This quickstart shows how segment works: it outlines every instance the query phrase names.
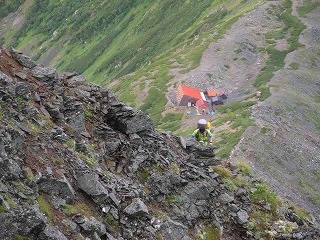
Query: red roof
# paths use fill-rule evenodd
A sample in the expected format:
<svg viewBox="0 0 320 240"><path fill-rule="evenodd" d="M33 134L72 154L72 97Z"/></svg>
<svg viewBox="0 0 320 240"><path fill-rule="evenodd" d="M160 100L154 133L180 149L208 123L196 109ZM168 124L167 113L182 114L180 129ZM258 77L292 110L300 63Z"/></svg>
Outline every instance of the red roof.
<svg viewBox="0 0 320 240"><path fill-rule="evenodd" d="M202 100L203 99L200 99L196 101L196 106L199 107L203 107L201 106L208 107L208 103L207 102Z"/></svg>
<svg viewBox="0 0 320 240"><path fill-rule="evenodd" d="M207 93L208 97L213 97L217 96L218 92L214 90L213 91L209 91L208 89Z"/></svg>
<svg viewBox="0 0 320 240"><path fill-rule="evenodd" d="M184 85L180 84L179 87L181 90L183 94L184 95L194 98L198 99L202 99L200 92L202 91L199 90L194 88L188 87Z"/></svg>

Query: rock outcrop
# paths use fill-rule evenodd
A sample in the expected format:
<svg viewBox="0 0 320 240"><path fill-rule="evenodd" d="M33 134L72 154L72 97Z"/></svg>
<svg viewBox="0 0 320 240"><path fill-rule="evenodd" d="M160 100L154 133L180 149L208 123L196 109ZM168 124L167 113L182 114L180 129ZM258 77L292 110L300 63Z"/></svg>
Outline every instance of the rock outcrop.
<svg viewBox="0 0 320 240"><path fill-rule="evenodd" d="M17 239L24 237L30 239L202 239L253 239L268 237L276 239L314 239L320 236L318 231L312 224L311 220L302 219L293 208L286 208L284 204L281 208L273 209L267 199L255 199L260 190L261 182L248 175L242 176L239 168L227 165L214 157L214 149L173 135L169 132L159 132L154 129L150 118L141 112L122 103L109 91L86 81L84 77L74 73L57 74L56 70L38 65L28 57L19 52L0 49L0 230L0 239ZM269 226L265 225L257 215L268 217ZM225 178L219 168L231 173L229 178ZM238 179L238 184L233 183L232 179Z"/></svg>

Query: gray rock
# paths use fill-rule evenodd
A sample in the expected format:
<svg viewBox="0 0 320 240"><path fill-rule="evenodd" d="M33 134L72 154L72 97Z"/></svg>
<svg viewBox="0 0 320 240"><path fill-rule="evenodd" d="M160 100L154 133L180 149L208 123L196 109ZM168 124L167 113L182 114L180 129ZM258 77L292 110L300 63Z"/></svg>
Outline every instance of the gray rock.
<svg viewBox="0 0 320 240"><path fill-rule="evenodd" d="M41 232L37 238L39 240L67 240L67 237L57 229L54 227L50 225L46 225L45 230Z"/></svg>
<svg viewBox="0 0 320 240"><path fill-rule="evenodd" d="M186 139L180 136L179 139L181 145L185 150L187 147L187 143Z"/></svg>
<svg viewBox="0 0 320 240"><path fill-rule="evenodd" d="M11 159L13 158L9 158L3 159L5 158L0 157L0 176L1 176L6 179L18 179L20 178L20 174L22 171L22 161Z"/></svg>
<svg viewBox="0 0 320 240"><path fill-rule="evenodd" d="M39 66L37 65L32 69L32 73L35 78L41 81L46 82L53 79L58 78L58 76L56 70L52 68Z"/></svg>
<svg viewBox="0 0 320 240"><path fill-rule="evenodd" d="M128 216L132 217L136 217L143 216L149 214L147 206L144 204L140 198L135 198L131 201L133 202L125 208L124 211Z"/></svg>
<svg viewBox="0 0 320 240"><path fill-rule="evenodd" d="M92 217L88 218L84 217L84 219L83 223L80 224L81 229L85 232L88 233L97 233L99 237L106 234L106 227L103 223L99 222L96 218Z"/></svg>
<svg viewBox="0 0 320 240"><path fill-rule="evenodd" d="M244 224L248 222L249 217L248 213L244 210L241 209L241 210L237 212L237 216L236 221L240 224Z"/></svg>
<svg viewBox="0 0 320 240"><path fill-rule="evenodd" d="M231 202L234 201L234 196L232 196L227 193L224 193L219 196L219 200L220 200L222 204L226 204Z"/></svg>
<svg viewBox="0 0 320 240"><path fill-rule="evenodd" d="M116 102L115 105L110 108L108 112L105 116L105 120L108 124L112 126L121 132L127 134L129 134L141 132L149 129L152 128L152 120L141 111L140 110L136 110L132 108L124 106L121 102Z"/></svg>
<svg viewBox="0 0 320 240"><path fill-rule="evenodd" d="M102 184L99 179L98 175L94 173L86 173L78 172L77 175L77 183L78 187L89 195L91 195L94 201L99 202L103 202L107 199L109 195L107 190Z"/></svg>
<svg viewBox="0 0 320 240"><path fill-rule="evenodd" d="M3 83L1 82L7 83L11 83L12 81L12 79L1 71L0 72L0 82Z"/></svg>
<svg viewBox="0 0 320 240"><path fill-rule="evenodd" d="M67 82L67 86L72 87L76 86L82 83L86 82L86 78L84 76L80 75L76 75L74 76L70 77L72 78L68 78L66 82Z"/></svg>
<svg viewBox="0 0 320 240"><path fill-rule="evenodd" d="M68 203L72 202L75 196L75 192L68 180L64 177L64 179L60 180L52 178L47 178L41 177L37 182L39 190L40 191L52 196L57 196L63 199L65 199Z"/></svg>
<svg viewBox="0 0 320 240"><path fill-rule="evenodd" d="M0 214L0 229L4 229L7 231L0 231L0 239L11 239L15 235L25 235L27 236L33 233L40 233L45 229L46 223L45 217L43 215L39 210L37 206L32 206L29 208L20 208L13 212L5 212Z"/></svg>
<svg viewBox="0 0 320 240"><path fill-rule="evenodd" d="M8 192L8 188L1 182L0 183L0 192Z"/></svg>
<svg viewBox="0 0 320 240"><path fill-rule="evenodd" d="M23 55L23 54L19 52L14 49L12 49L13 53L13 54L15 58L22 66L30 69L36 66L36 62L32 60L31 59L29 56Z"/></svg>
<svg viewBox="0 0 320 240"><path fill-rule="evenodd" d="M207 181L205 181L199 182L191 184L190 184L185 188L184 195L193 202L197 202L199 200L207 200L211 197L210 196L209 194L215 189L218 184L215 180L211 179Z"/></svg>
<svg viewBox="0 0 320 240"><path fill-rule="evenodd" d="M186 236L188 231L188 227L185 226L178 222L172 221L173 220L169 220L163 223L162 223L160 227L163 238L163 239L170 240L179 240L183 239Z"/></svg>

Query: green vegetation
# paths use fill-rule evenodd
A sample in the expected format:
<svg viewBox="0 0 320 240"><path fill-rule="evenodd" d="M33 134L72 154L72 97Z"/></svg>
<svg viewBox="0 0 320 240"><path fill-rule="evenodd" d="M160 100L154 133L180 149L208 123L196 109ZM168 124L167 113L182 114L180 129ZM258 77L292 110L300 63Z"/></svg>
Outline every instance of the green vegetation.
<svg viewBox="0 0 320 240"><path fill-rule="evenodd" d="M204 231L205 235L204 233L204 240L217 240L221 239L220 232L218 228L213 225L207 225L206 227L205 225Z"/></svg>
<svg viewBox="0 0 320 240"><path fill-rule="evenodd" d="M215 172L221 176L221 178L225 179L229 179L232 175L232 174L231 170L222 166L212 166L212 168Z"/></svg>
<svg viewBox="0 0 320 240"><path fill-rule="evenodd" d="M251 169L248 163L247 163L243 161L238 161L236 165L237 167L240 171L242 175L247 176L251 176L252 174Z"/></svg>
<svg viewBox="0 0 320 240"><path fill-rule="evenodd" d="M2 213L6 211L5 207L2 205L0 205L0 213Z"/></svg>
<svg viewBox="0 0 320 240"><path fill-rule="evenodd" d="M257 204L259 204L259 202L263 201L266 203L270 204L271 210L271 212L275 214L278 206L280 202L276 195L275 194L266 183L261 183L260 184L256 186L256 190L252 193L251 194L251 200Z"/></svg>
<svg viewBox="0 0 320 240"><path fill-rule="evenodd" d="M171 204L173 203L178 205L182 203L184 200L182 196L176 195L171 195L166 198L166 202L167 204Z"/></svg>
<svg viewBox="0 0 320 240"><path fill-rule="evenodd" d="M253 85L257 88L257 90L262 92L262 93L259 99L261 102L270 96L269 88L266 85L274 75L274 72L283 68L285 64L284 60L287 54L299 48L301 45L299 42L299 36L302 31L305 27L299 20L299 19L291 14L292 8L292 3L290 0L286 0L283 6L274 6L274 14L276 14L279 20L284 23L284 27L276 31L272 31L266 34L266 38L270 40L275 40L279 39L284 38L285 34L289 34L291 36L286 39L289 45L287 50L277 50L275 45L271 43L270 44L266 51L269 55L265 68L260 73L255 80Z"/></svg>
<svg viewBox="0 0 320 240"><path fill-rule="evenodd" d="M138 172L138 176L140 177L142 183L145 183L147 180L149 176L150 175L149 170L148 168L143 168L142 170Z"/></svg>
<svg viewBox="0 0 320 240"><path fill-rule="evenodd" d="M297 70L299 67L299 63L293 62L289 65L290 67L290 69L295 70Z"/></svg>
<svg viewBox="0 0 320 240"><path fill-rule="evenodd" d="M96 161L98 160L93 157L81 152L77 152L78 156L83 159L85 160L88 165L88 166L93 167L94 167L94 165L98 162Z"/></svg>
<svg viewBox="0 0 320 240"><path fill-rule="evenodd" d="M228 128L218 133L215 137L215 145L219 147L217 153L217 157L227 159L225 158L229 158L230 153L234 147L240 139L243 133L248 127L252 125L252 121L250 118L250 113L247 109L256 103L252 101L245 102L233 102L227 105L219 106L216 110L217 113L221 114L221 117L213 121L213 126L217 127L221 126L227 123L232 130L228 129Z"/></svg>
<svg viewBox="0 0 320 240"><path fill-rule="evenodd" d="M67 215L72 216L77 214L78 212L78 211L75 206L68 204L66 204L63 209L63 212Z"/></svg>
<svg viewBox="0 0 320 240"><path fill-rule="evenodd" d="M319 1L305 0L304 2L304 6L299 7L297 10L297 11L299 15L299 16L303 17L307 14L311 12L317 8L318 7L320 7L320 3Z"/></svg>
<svg viewBox="0 0 320 240"><path fill-rule="evenodd" d="M6 39L5 46L13 46L18 49L27 48L36 53L34 59L41 59L48 52L53 53L47 61L58 62L58 71L75 71L85 75L89 80L102 85L106 85L114 81L113 89L121 100L146 112L154 121L156 127L162 130L179 131L182 116L179 112L177 117L167 117L166 113L162 114L167 103L166 95L169 81L172 77L169 73L173 59L183 65L184 71L189 71L199 65L203 52L211 42L216 41L221 38L224 34L241 15L253 9L265 1L259 1L243 4L243 1L217 1L205 0L195 4L191 1L174 1L168 0L156 3L145 0L122 0L115 2L106 1L102 3L96 0L90 1L90 5L77 1L70 3L62 1L47 0L45 1L35 0L28 12L25 24L13 37L14 41ZM137 87L138 91L150 89L145 97L130 90ZM85 113L90 115L90 111Z"/></svg>
<svg viewBox="0 0 320 240"><path fill-rule="evenodd" d="M0 19L1 19L7 16L8 14L13 12L17 10L20 5L25 1L23 0L9 1L1 0L0 3ZM1 45L1 41L0 43Z"/></svg>
<svg viewBox="0 0 320 240"><path fill-rule="evenodd" d="M29 240L30 238L26 236L20 235L14 235L13 237L12 235L12 240Z"/></svg>
<svg viewBox="0 0 320 240"><path fill-rule="evenodd" d="M112 214L108 213L106 216L105 221L106 219L107 224L113 228L114 230L118 232L119 230L119 222L114 218Z"/></svg>
<svg viewBox="0 0 320 240"><path fill-rule="evenodd" d="M78 204L74 205L66 204L63 209L63 211L66 215L71 216L75 215L80 213L81 214L89 218L91 215L92 217L92 213L88 207L84 204Z"/></svg>
<svg viewBox="0 0 320 240"><path fill-rule="evenodd" d="M37 199L40 209L47 217L49 221L52 221L54 218L54 216L52 207L47 201L43 195L39 195Z"/></svg>

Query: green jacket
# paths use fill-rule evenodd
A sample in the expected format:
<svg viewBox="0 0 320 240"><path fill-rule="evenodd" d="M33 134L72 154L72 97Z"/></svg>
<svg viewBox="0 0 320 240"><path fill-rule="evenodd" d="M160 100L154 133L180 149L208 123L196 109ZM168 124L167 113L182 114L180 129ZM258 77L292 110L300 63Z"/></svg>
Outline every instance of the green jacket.
<svg viewBox="0 0 320 240"><path fill-rule="evenodd" d="M202 141L206 144L209 144L207 143L212 142L213 137L212 133L208 130L204 130L206 131L203 133L200 132L199 129L197 129L193 132L191 137L194 138L198 141Z"/></svg>

